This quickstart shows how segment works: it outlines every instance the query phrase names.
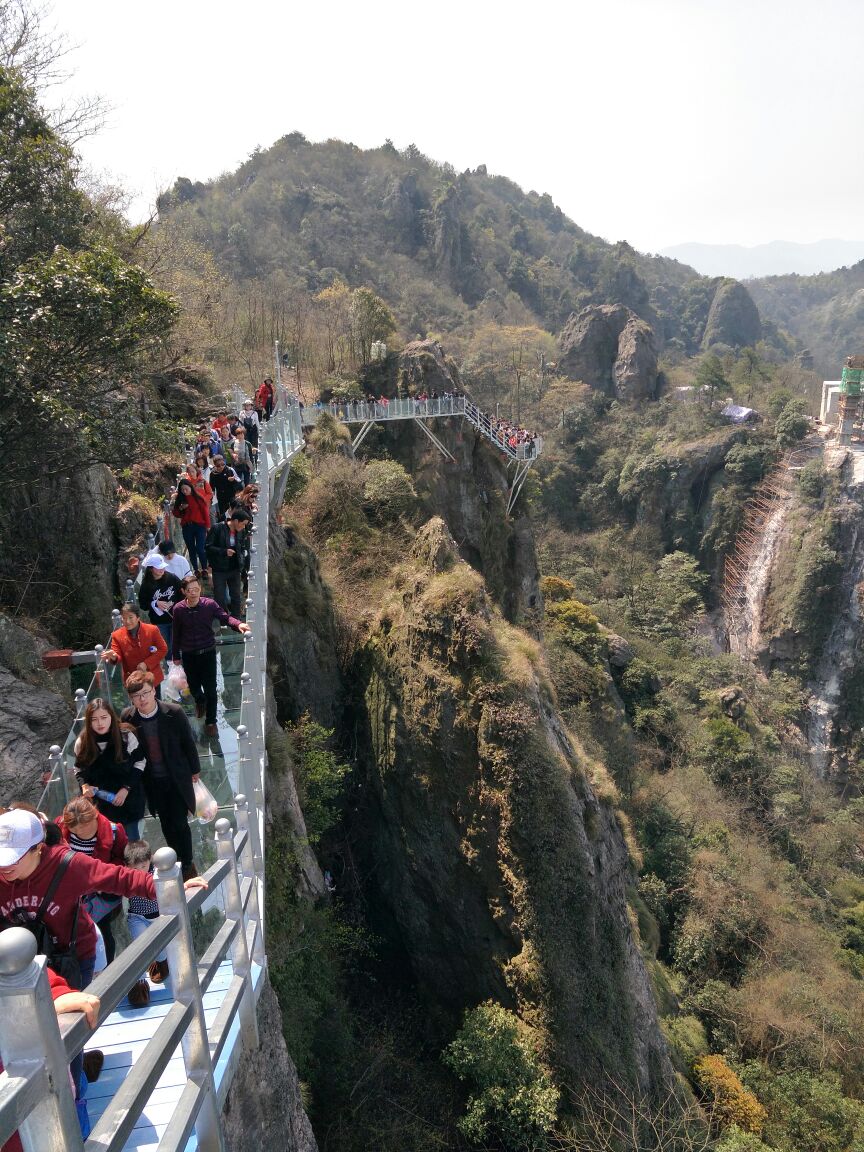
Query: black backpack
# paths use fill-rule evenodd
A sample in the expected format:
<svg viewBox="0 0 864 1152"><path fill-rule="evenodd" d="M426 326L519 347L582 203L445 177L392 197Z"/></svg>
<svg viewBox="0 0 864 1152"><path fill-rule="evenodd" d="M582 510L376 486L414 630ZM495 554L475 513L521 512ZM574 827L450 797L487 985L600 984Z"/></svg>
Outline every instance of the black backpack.
<svg viewBox="0 0 864 1152"><path fill-rule="evenodd" d="M45 955L48 966L66 981L70 988L81 990L81 969L76 948L76 942L80 900L76 900L75 911L70 942L67 947L61 947L49 931L42 919L75 853L70 849L65 854L58 867L41 902L35 918L31 919L25 916L9 918L10 925L26 927L37 939L37 953Z"/></svg>

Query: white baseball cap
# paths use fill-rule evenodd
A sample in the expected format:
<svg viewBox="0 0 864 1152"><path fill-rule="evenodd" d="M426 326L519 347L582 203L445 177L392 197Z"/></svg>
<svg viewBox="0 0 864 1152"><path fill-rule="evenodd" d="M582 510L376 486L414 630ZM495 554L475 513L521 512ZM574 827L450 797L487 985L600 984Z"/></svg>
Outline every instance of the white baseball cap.
<svg viewBox="0 0 864 1152"><path fill-rule="evenodd" d="M167 569L167 564L163 556L157 552L149 555L143 560L143 568L153 568L159 571L163 571Z"/></svg>
<svg viewBox="0 0 864 1152"><path fill-rule="evenodd" d="M0 868L9 868L18 862L26 852L44 840L44 828L38 817L34 814L22 809L16 809L0 815Z"/></svg>

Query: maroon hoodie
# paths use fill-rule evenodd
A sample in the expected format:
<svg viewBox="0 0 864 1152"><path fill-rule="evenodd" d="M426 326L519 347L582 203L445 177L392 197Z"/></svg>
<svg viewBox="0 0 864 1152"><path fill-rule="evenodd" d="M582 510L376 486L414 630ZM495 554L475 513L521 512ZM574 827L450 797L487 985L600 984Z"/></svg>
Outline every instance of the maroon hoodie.
<svg viewBox="0 0 864 1152"><path fill-rule="evenodd" d="M72 857L43 918L46 926L62 948L70 944L75 909L80 897L93 892L102 891L128 897L137 896L155 900L156 894L152 876L144 871L107 864L76 851ZM0 917L10 925L20 924L23 916L34 920L52 877L68 849L65 845L46 848L43 844L40 862L35 871L26 879L8 882L0 878ZM81 960L92 958L96 949L96 931L90 916L82 904L78 917L76 952Z"/></svg>

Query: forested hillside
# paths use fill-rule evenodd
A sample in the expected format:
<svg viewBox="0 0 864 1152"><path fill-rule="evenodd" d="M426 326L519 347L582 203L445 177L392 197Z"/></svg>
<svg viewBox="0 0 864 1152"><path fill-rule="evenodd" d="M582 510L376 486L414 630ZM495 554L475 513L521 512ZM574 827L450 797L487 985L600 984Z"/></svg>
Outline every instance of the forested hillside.
<svg viewBox="0 0 864 1152"><path fill-rule="evenodd" d="M847 355L860 354L864 342L864 261L852 266L813 276L790 275L769 277L751 281L747 285L763 316L792 333L800 346L811 350L815 366L827 379L839 378L839 369Z"/></svg>
<svg viewBox="0 0 864 1152"><path fill-rule="evenodd" d="M557 334L571 315L589 305L622 304L651 325L659 347L669 344L686 356L716 342L740 346L763 338L751 317L740 334L734 325L714 332L708 320L717 294L735 282L702 277L673 260L641 255L623 241L613 245L588 234L562 214L548 193L525 192L504 176L490 176L482 166L458 174L451 166L430 161L414 145L399 153L390 143L369 151L335 140L312 145L295 131L264 151L256 151L238 170L205 185L181 178L159 202L158 242L170 247L171 241L205 251L232 287L222 293L228 313L221 332L239 345L249 341L251 324L283 336L283 344L294 345L303 304L341 281L351 288L367 285L391 307L405 338L441 334L450 352L472 355L485 325L531 327ZM763 336L784 349L784 339L770 329ZM255 319L247 315L249 293L257 300ZM247 304L231 297L240 287Z"/></svg>

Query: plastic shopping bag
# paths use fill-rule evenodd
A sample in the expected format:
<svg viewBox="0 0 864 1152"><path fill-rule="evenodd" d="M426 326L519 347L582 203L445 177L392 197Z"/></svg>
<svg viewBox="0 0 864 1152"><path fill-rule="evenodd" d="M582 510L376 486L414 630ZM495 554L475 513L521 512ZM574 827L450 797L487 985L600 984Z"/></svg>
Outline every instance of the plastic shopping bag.
<svg viewBox="0 0 864 1152"><path fill-rule="evenodd" d="M200 823L205 824L216 818L218 811L218 805L215 798L204 783L200 779L194 782L194 792L196 804L195 815Z"/></svg>
<svg viewBox="0 0 864 1152"><path fill-rule="evenodd" d="M189 690L186 675L182 665L172 663L164 682L163 691L166 686L173 697L175 693L177 698L189 695Z"/></svg>

